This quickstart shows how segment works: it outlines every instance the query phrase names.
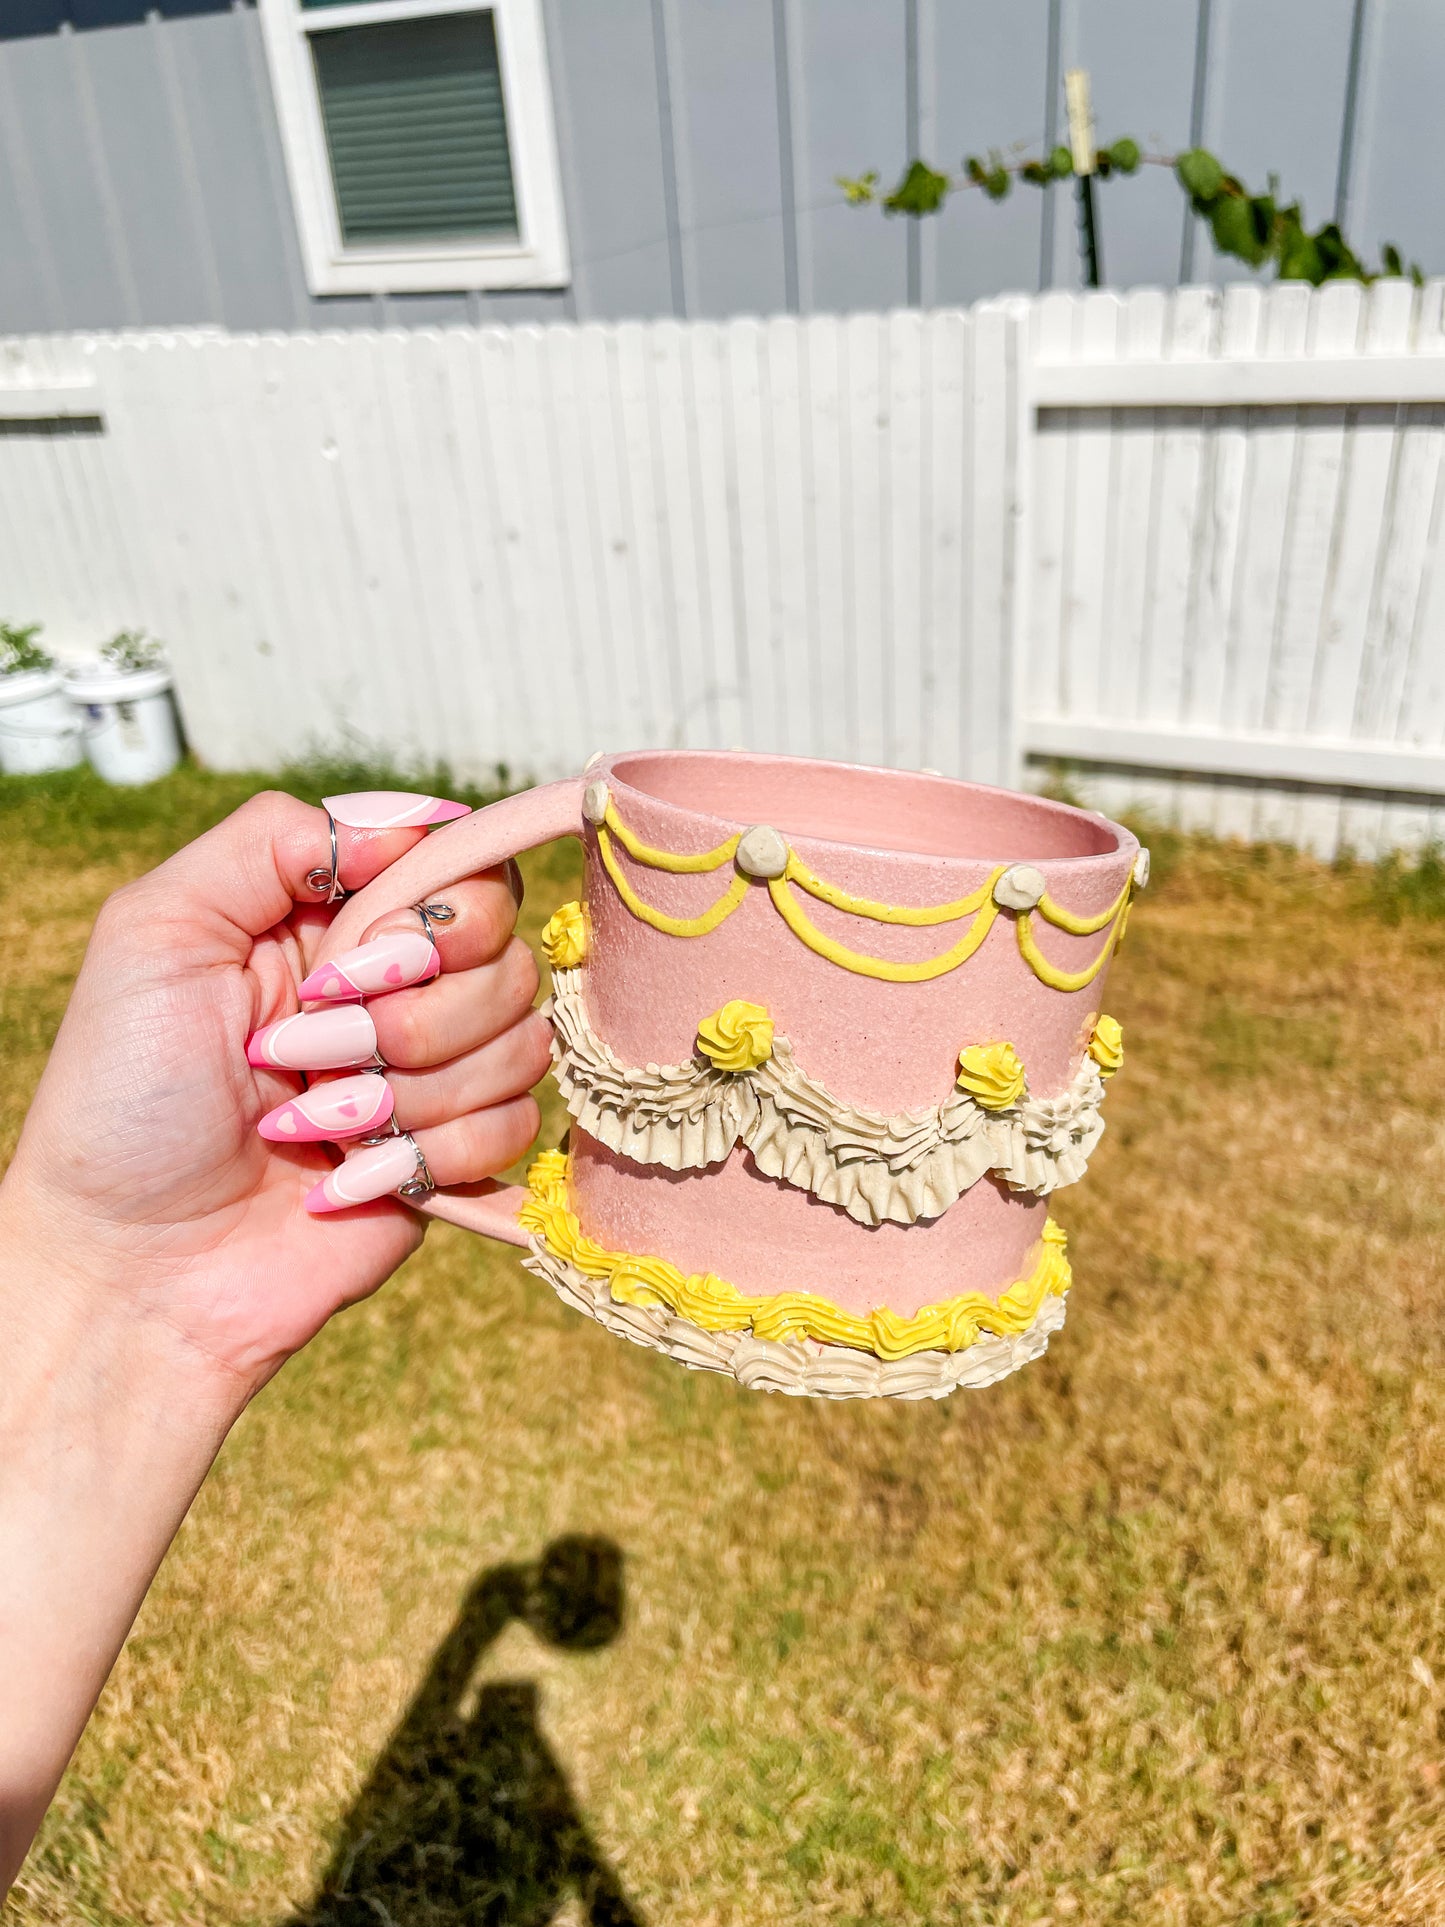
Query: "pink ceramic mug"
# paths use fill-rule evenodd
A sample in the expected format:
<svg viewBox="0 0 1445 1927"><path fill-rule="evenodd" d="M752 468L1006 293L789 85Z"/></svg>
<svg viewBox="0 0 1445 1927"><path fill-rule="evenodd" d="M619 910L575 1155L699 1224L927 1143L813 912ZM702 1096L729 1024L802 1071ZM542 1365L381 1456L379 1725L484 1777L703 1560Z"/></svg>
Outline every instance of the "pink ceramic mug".
<svg viewBox="0 0 1445 1927"><path fill-rule="evenodd" d="M511 797L435 832L342 909L326 945L334 953L381 912L430 898L453 882L564 834L584 840L585 895L548 924L557 1076L573 1119L567 1154L542 1154L524 1187L481 1186L428 1199L429 1213L528 1249L528 1263L571 1303L625 1336L765 1388L838 1395L933 1396L998 1377L1040 1352L1060 1322L1069 1273L1047 1195L1080 1175L1101 1127L1098 1104L1122 1054L1117 1025L1102 1012L1102 985L1148 859L1127 829L1064 804L934 776L737 752L653 751L595 758L584 775Z"/></svg>

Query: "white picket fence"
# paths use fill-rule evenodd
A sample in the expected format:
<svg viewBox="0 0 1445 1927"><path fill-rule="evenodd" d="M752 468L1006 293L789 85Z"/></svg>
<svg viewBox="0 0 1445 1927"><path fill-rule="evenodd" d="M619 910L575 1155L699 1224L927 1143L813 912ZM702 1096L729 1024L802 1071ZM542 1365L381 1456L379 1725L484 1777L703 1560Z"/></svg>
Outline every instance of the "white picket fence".
<svg viewBox="0 0 1445 1927"><path fill-rule="evenodd" d="M169 641L192 743L214 765L259 768L342 740L404 759L445 758L462 774L557 774L616 744L742 744L1023 781L1064 760L1092 798L1242 835L1280 835L1322 851L1417 846L1445 829L1445 284L1050 296L948 312L678 324L246 336L214 332L0 340L0 617L43 620L58 647L82 649L118 626L143 625Z"/></svg>

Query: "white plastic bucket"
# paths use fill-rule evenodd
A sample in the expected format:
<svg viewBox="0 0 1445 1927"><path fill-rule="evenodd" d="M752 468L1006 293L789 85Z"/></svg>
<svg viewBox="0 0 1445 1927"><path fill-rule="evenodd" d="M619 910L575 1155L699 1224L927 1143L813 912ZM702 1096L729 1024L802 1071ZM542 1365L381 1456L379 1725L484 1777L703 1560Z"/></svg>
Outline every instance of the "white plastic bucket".
<svg viewBox="0 0 1445 1927"><path fill-rule="evenodd" d="M31 774L74 767L84 759L80 716L63 687L59 671L41 669L0 676L0 770L7 774Z"/></svg>
<svg viewBox="0 0 1445 1927"><path fill-rule="evenodd" d="M80 707L86 756L100 777L116 785L143 785L168 773L181 759L181 746L168 669L160 668L132 671L117 670L104 663L88 663L66 671L64 688L72 701Z"/></svg>

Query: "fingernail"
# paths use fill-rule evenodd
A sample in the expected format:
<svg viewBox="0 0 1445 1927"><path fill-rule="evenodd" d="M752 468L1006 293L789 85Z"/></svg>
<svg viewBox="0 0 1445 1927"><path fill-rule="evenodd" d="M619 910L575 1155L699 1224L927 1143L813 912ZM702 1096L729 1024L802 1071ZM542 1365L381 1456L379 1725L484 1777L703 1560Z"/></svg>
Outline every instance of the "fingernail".
<svg viewBox="0 0 1445 1927"><path fill-rule="evenodd" d="M306 1209L314 1214L334 1212L387 1195L417 1174L416 1153L409 1138L399 1137L382 1144L353 1152L308 1193L305 1200Z"/></svg>
<svg viewBox="0 0 1445 1927"><path fill-rule="evenodd" d="M425 826L442 823L469 813L469 806L431 796L392 791L371 791L323 798L324 806L339 824L358 829L387 829Z"/></svg>
<svg viewBox="0 0 1445 1927"><path fill-rule="evenodd" d="M402 930L386 933L319 966L301 984L299 994L303 1001L348 999L391 990L431 979L441 970L441 959L432 941L421 931Z"/></svg>
<svg viewBox="0 0 1445 1927"><path fill-rule="evenodd" d="M294 1015L255 1032L246 1045L247 1061L253 1065L309 1070L344 1068L364 1063L376 1053L376 1029L368 1012L358 1004Z"/></svg>
<svg viewBox="0 0 1445 1927"><path fill-rule="evenodd" d="M508 858L505 868L506 879L519 911L524 901L525 886L521 870L515 858Z"/></svg>
<svg viewBox="0 0 1445 1927"><path fill-rule="evenodd" d="M257 1124L258 1133L268 1141L303 1143L333 1141L375 1130L388 1121L394 1108L394 1092L385 1078L373 1072L320 1085L270 1111Z"/></svg>

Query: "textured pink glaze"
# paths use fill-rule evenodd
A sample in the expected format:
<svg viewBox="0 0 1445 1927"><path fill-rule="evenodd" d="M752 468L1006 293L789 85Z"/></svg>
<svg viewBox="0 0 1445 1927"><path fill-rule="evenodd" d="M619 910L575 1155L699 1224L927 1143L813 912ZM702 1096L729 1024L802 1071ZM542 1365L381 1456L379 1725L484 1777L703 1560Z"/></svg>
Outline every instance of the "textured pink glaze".
<svg viewBox="0 0 1445 1927"><path fill-rule="evenodd" d="M680 1173L646 1169L620 1158L574 1127L571 1136L573 1187L579 1217L588 1234L607 1249L664 1258L689 1274L712 1272L752 1297L806 1289L861 1315L885 1304L904 1315L970 1290L995 1296L1026 1271L1047 1217L1047 1201L1014 1194L984 1178L940 1218L926 1224L865 1227L803 1191L762 1176L741 1148L718 1167Z"/></svg>
<svg viewBox="0 0 1445 1927"><path fill-rule="evenodd" d="M409 1138L399 1137L382 1144L354 1151L307 1194L305 1207L314 1214L328 1214L387 1195L412 1179L417 1173L416 1153Z"/></svg>
<svg viewBox="0 0 1445 1927"><path fill-rule="evenodd" d="M290 1016L259 1030L247 1042L246 1053L249 1064L310 1071L350 1067L365 1062L376 1054L376 1031L370 1015L360 1006L350 1005Z"/></svg>
<svg viewBox="0 0 1445 1927"><path fill-rule="evenodd" d="M337 1001L382 993L428 980L440 972L441 959L433 943L422 930L388 932L355 949L349 950L313 971L302 983L298 993L303 1001Z"/></svg>
<svg viewBox="0 0 1445 1927"><path fill-rule="evenodd" d="M373 1072L318 1085L268 1112L257 1124L259 1135L270 1141L282 1143L334 1141L375 1131L391 1117L395 1095L385 1078Z"/></svg>
<svg viewBox="0 0 1445 1927"><path fill-rule="evenodd" d="M698 1021L733 997L765 1006L805 1072L841 1098L887 1111L940 1103L953 1085L958 1051L967 1044L1009 1040L1019 1050L1036 1096L1061 1092L1079 1064L1101 1002L1104 975L1083 991L1065 994L1039 983L1018 952L1013 915L1000 914L977 955L930 983L892 984L854 974L809 951L785 925L761 881L728 921L706 937L678 940L654 930L627 911L602 867L595 832L586 837L586 893L593 933L585 991L593 1026L626 1063L680 1063L692 1053ZM702 852L755 823L775 827L817 875L855 895L895 906L929 906L954 901L976 890L999 864L1025 860L1043 872L1051 898L1083 915L1111 904L1130 873L1139 845L1127 831L1069 806L940 778L781 758L673 752L607 758L588 775L608 784L620 817L643 841L671 852ZM916 928L875 923L794 892L815 926L855 950L897 962L935 957L959 941L967 922ZM673 875L634 864L613 842L619 863L643 900L673 915L695 915L728 888L732 868L699 875ZM1034 918L1035 935L1048 959L1073 971L1094 959L1108 932L1076 939Z"/></svg>
<svg viewBox="0 0 1445 1927"><path fill-rule="evenodd" d="M1137 856L1137 840L1104 818L1050 801L936 777L753 754L667 751L597 758L582 778L510 799L429 838L344 908L330 936L334 946L378 916L556 835L578 832L583 781L606 782L623 821L642 841L677 854L705 851L755 824L776 828L813 872L847 892L891 905L932 906L970 895L1002 864L1026 862L1041 870L1050 898L1081 916L1101 912L1120 894ZM1001 913L979 951L960 967L925 984L895 984L855 974L811 952L786 926L760 881L728 921L706 937L681 939L659 933L627 911L602 867L594 830L583 834L591 937L584 982L592 1025L626 1063L680 1063L692 1054L698 1021L735 997L765 1006L805 1072L840 1097L886 1112L939 1103L951 1089L963 1045L1009 1040L1021 1053L1035 1096L1061 1092L1078 1066L1102 1000L1104 973L1079 993L1040 984L1018 951L1013 914ZM858 1311L885 1303L904 1313L968 1289L999 1293L1025 1271L1047 1207L982 1180L938 1221L911 1227L864 1227L805 1193L761 1177L742 1151L712 1170L678 1175L631 1165L574 1131L574 1202L585 1232L609 1247L660 1256L690 1271L711 1269L750 1293L808 1289ZM937 956L957 943L965 922L910 928L868 921L796 893L811 922L855 951L902 962ZM682 877L634 864L613 845L639 896L663 912L694 917L730 886L733 867ZM431 1204L434 1213L516 1241L511 1219L522 1193L481 1189ZM1046 957L1073 971L1095 958L1109 931L1076 939L1034 917L1035 936Z"/></svg>
<svg viewBox="0 0 1445 1927"><path fill-rule="evenodd" d="M447 822L470 813L469 806L436 797L404 792L377 791L353 793L323 799L324 805L339 824L361 829L380 829L427 826Z"/></svg>

